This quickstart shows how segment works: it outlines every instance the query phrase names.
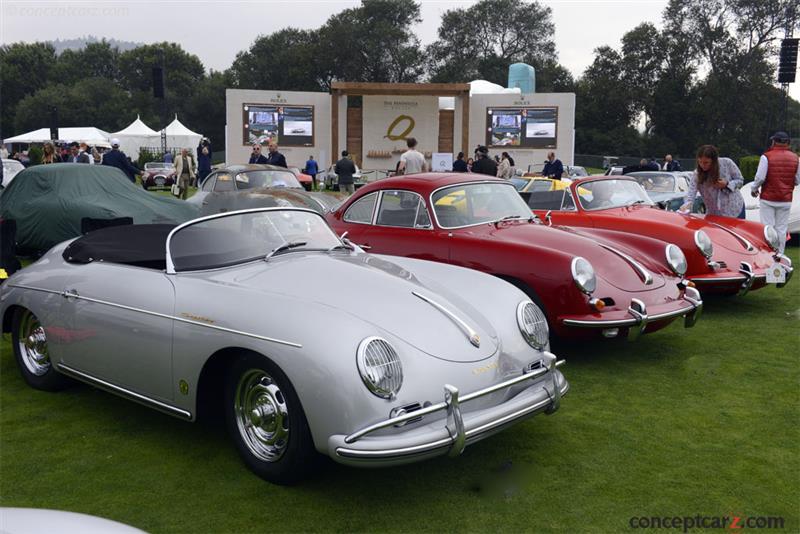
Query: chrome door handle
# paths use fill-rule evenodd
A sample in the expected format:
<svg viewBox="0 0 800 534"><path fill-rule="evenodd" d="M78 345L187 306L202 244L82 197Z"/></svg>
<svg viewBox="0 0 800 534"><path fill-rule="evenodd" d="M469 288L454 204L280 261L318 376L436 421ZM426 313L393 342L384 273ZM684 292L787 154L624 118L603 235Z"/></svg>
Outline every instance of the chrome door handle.
<svg viewBox="0 0 800 534"><path fill-rule="evenodd" d="M79 297L79 296L78 292L74 289L67 289L62 293L62 297L67 298L75 298Z"/></svg>

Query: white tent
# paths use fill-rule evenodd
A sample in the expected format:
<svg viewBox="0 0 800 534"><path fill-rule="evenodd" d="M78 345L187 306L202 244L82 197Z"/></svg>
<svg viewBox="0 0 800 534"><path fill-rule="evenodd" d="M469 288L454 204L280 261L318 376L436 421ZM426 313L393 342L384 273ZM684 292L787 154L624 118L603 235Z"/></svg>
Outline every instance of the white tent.
<svg viewBox="0 0 800 534"><path fill-rule="evenodd" d="M60 141L69 142L75 141L80 142L85 142L92 146L111 147L108 141L109 137L109 133L94 127L69 127L58 129ZM40 128L40 129L13 137L4 139L2 144L19 143L42 143L50 140L50 132L49 128Z"/></svg>
<svg viewBox="0 0 800 534"><path fill-rule="evenodd" d="M110 138L117 138L120 142L120 149L128 156L135 160L139 157L140 148L150 146L160 146L160 133L147 126L137 114L137 119L124 129L114 133L110 134Z"/></svg>
<svg viewBox="0 0 800 534"><path fill-rule="evenodd" d="M193 152L200 142L202 135L192 131L182 124L178 119L176 113L175 120L166 127L167 139L167 145L171 148L175 149L186 148Z"/></svg>

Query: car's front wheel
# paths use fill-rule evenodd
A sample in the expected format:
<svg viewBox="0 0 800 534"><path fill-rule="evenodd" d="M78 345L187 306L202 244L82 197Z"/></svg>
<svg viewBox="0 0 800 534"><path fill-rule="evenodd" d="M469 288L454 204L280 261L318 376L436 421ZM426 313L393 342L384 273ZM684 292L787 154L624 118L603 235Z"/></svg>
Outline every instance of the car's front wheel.
<svg viewBox="0 0 800 534"><path fill-rule="evenodd" d="M12 321L12 339L13 349L18 366L25 381L33 388L48 391L57 391L65 388L69 383L69 379L55 370L50 359L45 329L34 314L25 308L18 308L14 313Z"/></svg>
<svg viewBox="0 0 800 534"><path fill-rule="evenodd" d="M259 355L248 353L243 355L231 366L226 380L225 411L228 428L240 454L249 468L259 476L270 482L283 485L293 484L305 477L313 467L317 456L307 421L298 397L287 377L271 362Z"/></svg>

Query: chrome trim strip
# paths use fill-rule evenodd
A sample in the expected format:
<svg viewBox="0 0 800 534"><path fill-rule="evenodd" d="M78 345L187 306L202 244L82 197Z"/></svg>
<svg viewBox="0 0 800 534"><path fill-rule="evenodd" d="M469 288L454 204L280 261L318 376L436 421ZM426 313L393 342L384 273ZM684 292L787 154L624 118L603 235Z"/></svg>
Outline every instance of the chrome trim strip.
<svg viewBox="0 0 800 534"><path fill-rule="evenodd" d="M436 412L448 409L448 402L441 402L433 405L370 425L349 435L345 439L345 443L354 443L366 435L381 429L404 423L410 420ZM472 400L516 385L522 382L540 377L546 374L550 370L544 366L531 372L468 394L459 397L459 404L463 404Z"/></svg>
<svg viewBox="0 0 800 534"><path fill-rule="evenodd" d="M41 288L14 283L10 283L6 285L9 287L41 292L63 296L65 296L65 291L59 291Z"/></svg>
<svg viewBox="0 0 800 534"><path fill-rule="evenodd" d="M452 446L454 439L450 437L432 442L414 446L401 448L380 450L360 450L340 447L335 450L338 456L356 459L373 460L388 459L419 454L430 453L445 447ZM483 425L466 431L465 435L467 445L475 441L477 437L498 427L503 426L513 421L545 410L552 403L552 399L546 399ZM560 388L560 397L566 395L571 387L566 382L564 387ZM420 413L416 411L411 413Z"/></svg>
<svg viewBox="0 0 800 534"><path fill-rule="evenodd" d="M57 291L14 284L8 286L55 294L68 298L88 301L130 311L141 313L148 315L172 320L188 324L195 325L244 336L297 348L302 348L301 344L246 332L192 320L181 317L164 314L143 309L79 295L72 290Z"/></svg>
<svg viewBox="0 0 800 534"><path fill-rule="evenodd" d="M619 256L631 265L645 284L650 286L653 282L653 276L644 266L628 255L612 247L602 243L598 243L599 246Z"/></svg>
<svg viewBox="0 0 800 534"><path fill-rule="evenodd" d="M428 303L454 321L462 330L466 335L471 344L476 347L480 347L480 338L475 330L468 325L465 321L460 318L454 313L442 305L430 298L412 290L413 295Z"/></svg>
<svg viewBox="0 0 800 534"><path fill-rule="evenodd" d="M706 223L713 225L725 231L735 237L744 246L747 251L753 251L754 249L753 245L747 240L743 237L729 228L714 222L710 221L704 219Z"/></svg>
<svg viewBox="0 0 800 534"><path fill-rule="evenodd" d="M268 208L255 208L225 212L205 216L185 222L176 227L168 234L166 242L166 274L171 275L177 274L176 273L170 252L170 246L173 236L179 231L189 226L210 220L227 217L251 213L278 211L297 211L310 213L322 217L322 215L315 211L308 208L288 207L270 207ZM199 269L191 272L201 272L208 269Z"/></svg>
<svg viewBox="0 0 800 534"><path fill-rule="evenodd" d="M157 400L116 385L101 379L68 366L62 363L58 363L57 366L61 372L72 377L99 387L113 393L118 394L145 405L168 413L172 415L191 420L193 415L188 411Z"/></svg>
<svg viewBox="0 0 800 534"><path fill-rule="evenodd" d="M725 283L726 282L741 282L746 278L743 276L733 276L731 277L726 277L704 278L687 278L691 281L697 284Z"/></svg>

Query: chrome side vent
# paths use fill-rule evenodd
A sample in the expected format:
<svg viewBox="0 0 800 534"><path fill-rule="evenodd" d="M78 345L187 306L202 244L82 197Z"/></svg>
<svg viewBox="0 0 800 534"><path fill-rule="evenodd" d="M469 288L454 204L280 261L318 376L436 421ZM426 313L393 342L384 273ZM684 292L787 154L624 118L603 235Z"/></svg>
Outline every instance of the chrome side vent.
<svg viewBox="0 0 800 534"><path fill-rule="evenodd" d="M423 406L419 402L415 402L406 405L393 408L390 412L390 418L398 417L412 412L420 410ZM420 421L423 419L423 415L415 418L410 419L401 423L395 424L394 427L399 428L409 424L415 423Z"/></svg>
<svg viewBox="0 0 800 534"><path fill-rule="evenodd" d="M716 262L719 268L726 269L728 267L725 261L718 261Z"/></svg>

